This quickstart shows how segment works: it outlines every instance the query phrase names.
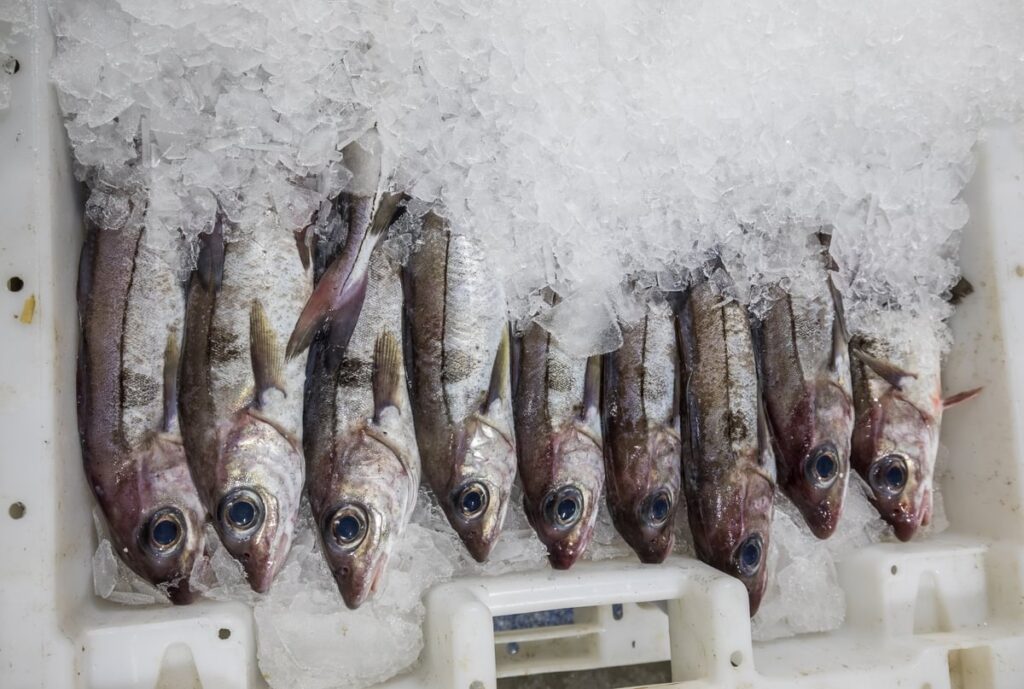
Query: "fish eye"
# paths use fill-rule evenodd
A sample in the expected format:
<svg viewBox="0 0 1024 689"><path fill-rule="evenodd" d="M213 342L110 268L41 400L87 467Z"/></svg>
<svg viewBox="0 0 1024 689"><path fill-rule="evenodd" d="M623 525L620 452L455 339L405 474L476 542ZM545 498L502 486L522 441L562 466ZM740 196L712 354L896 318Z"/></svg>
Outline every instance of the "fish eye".
<svg viewBox="0 0 1024 689"><path fill-rule="evenodd" d="M257 529L263 521L264 508L262 498L252 490L241 488L233 491L224 497L221 502L218 513L221 524L239 535L245 535Z"/></svg>
<svg viewBox="0 0 1024 689"><path fill-rule="evenodd" d="M668 491L662 489L652 494L646 501L645 516L645 521L652 526L662 526L668 519L672 506L672 499Z"/></svg>
<svg viewBox="0 0 1024 689"><path fill-rule="evenodd" d="M580 491L572 486L566 486L549 493L544 502L544 512L548 522L559 528L568 528L578 522L582 515L583 509L583 497Z"/></svg>
<svg viewBox="0 0 1024 689"><path fill-rule="evenodd" d="M157 554L164 555L176 550L180 544L184 541L185 525L184 517L177 508L165 508L156 512L149 520L146 531L146 541L150 550Z"/></svg>
<svg viewBox="0 0 1024 689"><path fill-rule="evenodd" d="M906 485L909 475L908 462L904 456L897 454L891 454L884 457L874 465L870 474L870 484L876 491L892 495L900 492Z"/></svg>
<svg viewBox="0 0 1024 689"><path fill-rule="evenodd" d="M366 510L360 505L344 505L336 510L329 518L326 525L327 538L332 540L340 546L346 548L354 548L362 542L367 532L368 520Z"/></svg>
<svg viewBox="0 0 1024 689"><path fill-rule="evenodd" d="M734 556L737 569L739 574L747 577L753 576L760 570L763 553L763 541L760 534L754 533L743 540L736 550Z"/></svg>
<svg viewBox="0 0 1024 689"><path fill-rule="evenodd" d="M463 517L471 519L477 517L484 512L487 506L489 498L489 494L487 489L483 484L474 481L467 484L458 492L455 503L459 511Z"/></svg>
<svg viewBox="0 0 1024 689"><path fill-rule="evenodd" d="M821 487L827 487L835 481L839 473L839 465L838 454L833 445L828 443L813 450L808 457L806 467L807 475L812 484Z"/></svg>

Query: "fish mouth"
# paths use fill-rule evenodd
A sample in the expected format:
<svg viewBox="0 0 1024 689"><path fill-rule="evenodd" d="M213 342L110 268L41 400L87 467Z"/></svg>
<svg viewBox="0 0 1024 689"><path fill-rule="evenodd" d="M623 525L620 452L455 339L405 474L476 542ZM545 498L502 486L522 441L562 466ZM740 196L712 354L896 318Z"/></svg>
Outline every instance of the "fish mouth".
<svg viewBox="0 0 1024 689"><path fill-rule="evenodd" d="M466 548L475 561L479 563L483 563L487 561L497 539L496 532L490 537L486 534L475 531L463 531L459 530L458 532Z"/></svg>
<svg viewBox="0 0 1024 689"><path fill-rule="evenodd" d="M380 590L388 557L380 557L371 567L369 571L353 572L346 567L333 572L340 593L345 604L349 609L354 610L376 595Z"/></svg>
<svg viewBox="0 0 1024 689"><path fill-rule="evenodd" d="M167 591L168 597L174 605L186 605L194 602L197 596L196 592L192 590L188 577L182 577L181 579L169 585Z"/></svg>
<svg viewBox="0 0 1024 689"><path fill-rule="evenodd" d="M645 564L660 564L666 559L673 549L675 538L673 533L669 532L666 534L659 534L655 537L651 539L646 539L639 543L631 544L640 561Z"/></svg>
<svg viewBox="0 0 1024 689"><path fill-rule="evenodd" d="M799 505L804 521L813 535L820 540L828 539L835 531L838 525L841 513L841 509L834 509L828 500L814 505Z"/></svg>
<svg viewBox="0 0 1024 689"><path fill-rule="evenodd" d="M922 521L921 517L913 518L893 518L889 520L896 536L900 541L905 542L910 541L915 535Z"/></svg>

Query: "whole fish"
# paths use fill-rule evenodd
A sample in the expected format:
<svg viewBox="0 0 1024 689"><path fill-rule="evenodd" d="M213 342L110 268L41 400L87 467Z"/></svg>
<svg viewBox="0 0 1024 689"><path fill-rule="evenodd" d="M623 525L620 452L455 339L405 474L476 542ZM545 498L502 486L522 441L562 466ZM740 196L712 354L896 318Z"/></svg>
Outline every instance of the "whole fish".
<svg viewBox="0 0 1024 689"><path fill-rule="evenodd" d="M686 405L683 423L683 481L690 526L698 556L705 562L740 579L748 589L750 615L757 611L766 583L766 563L773 512L775 481L774 467L760 396L757 366L748 313L744 307L717 294L707 280L691 285L679 314L682 372Z"/></svg>
<svg viewBox="0 0 1024 689"><path fill-rule="evenodd" d="M197 267L191 277L188 290L181 374L181 404L182 432L189 463L200 495L227 550L242 564L253 590L266 593L288 553L296 523L304 476L300 437L302 408L303 364L297 361L282 362L278 334L290 324L312 289L311 271L303 266L293 238L285 231L275 230L225 243L222 218L218 216L214 232L203 235Z"/></svg>
<svg viewBox="0 0 1024 689"><path fill-rule="evenodd" d="M871 335L859 335L851 342L855 420L852 444L851 462L856 471L866 480L872 492L871 499L879 513L893 528L896 535L902 541L910 540L920 526L930 523L933 507L933 482L941 419L944 408L976 396L982 389L973 389L943 400L941 393L940 366L941 350L934 323L896 311L876 312Z"/></svg>
<svg viewBox="0 0 1024 689"><path fill-rule="evenodd" d="M450 229L444 220L432 212L423 216L421 245L411 255L406 270L406 313L412 348L413 409L424 474L450 522L476 561L486 560L502 529L516 472L516 450L512 416L510 381L510 345L504 293L487 261L482 247L473 238Z"/></svg>
<svg viewBox="0 0 1024 689"><path fill-rule="evenodd" d="M514 395L514 414L519 456L519 476L523 487L524 509L529 522L547 548L550 563L557 569L568 569L586 549L593 535L605 474L600 413L600 356L583 359L570 357L557 346L550 333L535 322L530 322L521 338Z"/></svg>
<svg viewBox="0 0 1024 689"><path fill-rule="evenodd" d="M172 601L180 604L192 601L189 577L196 559L204 552L204 512L188 469L176 419L176 377L179 355L177 343L184 314L184 294L174 266L166 262L139 220L118 228L100 228L90 222L81 257L78 290L81 335L77 366L78 423L84 464L88 480L107 520L116 551L133 571L154 584L165 585Z"/></svg>
<svg viewBox="0 0 1024 689"><path fill-rule="evenodd" d="M311 347L307 368L304 421L304 441L308 477L308 495L324 553L346 605L355 609L378 589L394 544L403 532L415 506L420 478L420 461L406 383L402 347L403 289L398 268L386 256L378 252L371 260L365 305L347 346L332 342L333 328L318 336ZM341 356L331 356L327 349L340 346L345 350Z"/></svg>
<svg viewBox="0 0 1024 689"><path fill-rule="evenodd" d="M603 394L607 499L613 522L618 532L644 563L659 563L667 557L674 545L674 517L681 500L679 353L672 306L668 302L651 303L639 322L622 325L623 344L620 349L605 356Z"/></svg>
<svg viewBox="0 0 1024 689"><path fill-rule="evenodd" d="M286 348L286 356L290 360L309 346L317 332L327 325L334 330L332 338L341 351L356 326L366 294L370 258L400 211L401 194L385 191L379 135L375 127L342 149L343 162L352 175L350 183L340 197L338 205L347 228L345 248L334 258L321 276L297 318Z"/></svg>
<svg viewBox="0 0 1024 689"><path fill-rule="evenodd" d="M760 354L764 381L765 405L775 449L779 485L800 511L810 530L819 538L827 538L834 532L841 514L849 476L849 457L854 418L850 373L849 349L842 318L841 299L828 274L828 256L824 252L817 292L806 294L783 294L772 306L760 325Z"/></svg>

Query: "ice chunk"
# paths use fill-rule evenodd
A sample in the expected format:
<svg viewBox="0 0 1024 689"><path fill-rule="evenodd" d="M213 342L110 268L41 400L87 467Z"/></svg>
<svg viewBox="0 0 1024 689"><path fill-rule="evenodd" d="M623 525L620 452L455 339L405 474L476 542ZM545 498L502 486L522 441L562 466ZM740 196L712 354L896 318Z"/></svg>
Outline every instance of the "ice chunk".
<svg viewBox="0 0 1024 689"><path fill-rule="evenodd" d="M104 598L109 598L117 585L119 563L113 551L110 541L103 539L95 552L92 559L93 570L94 590L97 596Z"/></svg>

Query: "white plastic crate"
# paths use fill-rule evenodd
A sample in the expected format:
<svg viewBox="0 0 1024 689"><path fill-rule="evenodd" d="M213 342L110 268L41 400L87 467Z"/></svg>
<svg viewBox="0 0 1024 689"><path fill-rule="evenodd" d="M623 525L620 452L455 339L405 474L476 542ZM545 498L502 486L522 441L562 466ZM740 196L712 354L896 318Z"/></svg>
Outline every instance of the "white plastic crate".
<svg viewBox="0 0 1024 689"><path fill-rule="evenodd" d="M850 555L839 568L848 603L846 623L839 631L752 645L743 586L697 562L678 558L656 567L627 562L581 563L568 572L541 571L484 579L461 579L435 588L426 595L425 648L417 669L386 684L393 687L493 688L500 677L670 661L672 680L688 687L792 687L942 689L1018 689L1024 686L1024 520L1021 472L1024 463L1024 243L1024 151L1018 131L1006 126L980 147L978 170L966 196L973 214L962 251L963 270L977 288L952 321L957 344L944 369L947 390L985 385L983 396L945 416L940 480L951 529L933 540L872 546ZM12 44L21 69L14 78L12 108L0 112L0 301L5 316L0 322L0 546L0 687L158 687L254 688L266 686L257 668L251 610L242 604L204 602L181 608L124 608L96 598L92 591L91 558L95 545L91 516L92 501L81 466L75 421L74 382L77 322L74 294L81 229L81 193L71 176L67 144L46 69L53 48L47 13L39 10L34 35L15 37ZM573 624L494 633L492 616L573 607Z"/></svg>

